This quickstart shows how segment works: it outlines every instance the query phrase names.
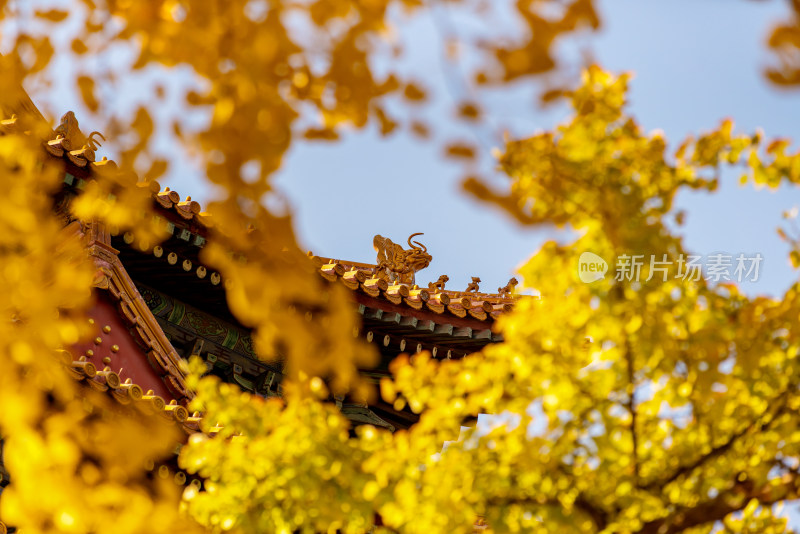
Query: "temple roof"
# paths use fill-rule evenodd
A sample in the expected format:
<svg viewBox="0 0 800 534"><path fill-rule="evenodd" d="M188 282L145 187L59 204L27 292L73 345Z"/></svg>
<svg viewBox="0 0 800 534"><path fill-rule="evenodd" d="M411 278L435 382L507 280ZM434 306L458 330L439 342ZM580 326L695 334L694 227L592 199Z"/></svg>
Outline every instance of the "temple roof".
<svg viewBox="0 0 800 534"><path fill-rule="evenodd" d="M478 283L481 279L475 278L466 291L445 290L442 278L422 288L402 280L402 274L392 283L387 282L381 271L385 269L382 264L373 264L319 257L309 254L309 258L317 265L320 275L331 281L339 281L355 292L415 310L428 309L436 313L462 318L469 316L480 321L490 320L511 309L517 297L512 295L515 279L505 292L491 293L478 292ZM213 227L213 217L188 195L183 201L179 193L168 188L162 189L158 182L139 182L138 186L150 189L156 210L170 220L169 232L202 248L209 234L208 230ZM103 137L95 131L85 137L79 130L77 120L71 111L64 115L61 123L44 145L47 151L54 157L63 159L80 169L99 174L119 172L116 163L105 158L97 161L95 152L99 144L95 136ZM15 117L0 121L3 131L12 131L19 120ZM376 234L375 248L379 238L399 249L403 248ZM152 249L159 256L160 246ZM207 267L199 272L209 272Z"/></svg>
<svg viewBox="0 0 800 534"><path fill-rule="evenodd" d="M196 202L154 182L138 182L151 193L156 213L165 219L169 237L162 245L138 247L133 234L108 232L92 222L68 224L64 231L84 232L97 269L94 286L100 297L88 320L98 327L97 337L61 353L62 363L70 376L92 390L108 394L119 404L180 426L188 434L199 431L202 418L200 413L189 414L186 405L193 395L186 385L180 357L163 328L176 314L162 317L141 294L148 287L130 276L131 271L143 275L147 284L159 282L163 266L165 279L182 278L177 295L191 300L201 294L227 311L224 299L225 284L220 274L199 262L199 253L210 236L214 218ZM514 295L515 278L496 293L480 292L477 277L464 292L445 288L446 275L422 288L414 283L414 275L431 261L427 251L419 252L408 238L411 249L405 250L388 239L374 236L379 260L374 264L307 255L322 277L332 283L341 283L351 291L364 327L359 333L391 357L401 352L418 352L425 349L442 358L461 357L488 344L502 340L492 327L496 318L512 309L518 297ZM64 163L64 187L78 194L93 176L121 172L114 161L96 158L96 151L104 137L97 131L84 136L73 113L68 111L43 144L49 156ZM398 411L380 400L371 406L335 399L345 416L356 424L370 424L392 429L413 425L417 417L406 409ZM0 108L0 134L30 131L29 123L45 124L45 119L22 89L13 105ZM247 334L237 330L233 351L248 352ZM220 313L227 332L240 329L233 315ZM134 344L145 352L145 367L136 368ZM0 460L0 490L9 480ZM380 368L363 373L374 378L386 371ZM207 431L212 434L221 429L218 425ZM476 531L486 528L479 520ZM7 529L0 521L0 534Z"/></svg>
<svg viewBox="0 0 800 534"><path fill-rule="evenodd" d="M130 173L123 179L149 192L157 218L161 218L168 235L159 246L137 241L134 234L90 226L90 251L99 267L95 286L118 311L121 327L114 327L114 337L127 330L135 343L143 349L155 375L123 365L117 381L140 383L140 390L149 390L168 407L171 399L184 406L192 396L186 387L176 347L180 347L184 358L201 351L190 346L200 333L192 326L192 314L217 325L221 339L207 338L204 352L211 366L222 365L226 378L253 392L266 380L280 379L280 368L260 361L253 352L249 329L242 327L228 309L223 276L200 261L200 251L213 236L214 219L198 202L153 182L140 182ZM415 283L416 274L430 263L432 256L413 233L408 239L409 249L377 234L372 242L377 253L376 264L307 255L321 277L332 283L340 283L350 290L363 323L357 334L375 345L383 358L377 368L362 371L366 377L376 381L388 373L388 362L402 352L410 353L428 350L437 358L461 358L503 338L492 328L496 319L511 309L520 296L514 295L515 278L495 294L479 291L480 278L474 277L464 292L445 287L449 279L445 274L422 288ZM94 177L121 173L115 162L95 157L102 135L97 132L84 136L73 113L69 112L42 143L49 157L63 162L64 191L77 196ZM407 427L419 416L394 410L380 402L375 406L345 405L356 419L388 427ZM102 356L89 345L75 348L84 358L71 366L76 369L91 364L99 377L106 375L96 369L124 361L115 353ZM16 115L0 120L0 134L21 130L25 123ZM126 342L117 340L103 344L103 349ZM91 375L92 383L103 380Z"/></svg>

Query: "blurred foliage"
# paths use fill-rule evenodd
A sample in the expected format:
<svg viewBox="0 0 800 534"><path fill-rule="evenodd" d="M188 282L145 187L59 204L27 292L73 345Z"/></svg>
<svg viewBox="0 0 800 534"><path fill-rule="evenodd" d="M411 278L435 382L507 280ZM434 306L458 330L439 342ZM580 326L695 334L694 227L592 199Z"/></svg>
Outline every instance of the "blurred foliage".
<svg viewBox="0 0 800 534"><path fill-rule="evenodd" d="M791 12L787 20L773 28L768 40L768 44L776 59L776 64L766 69L765 74L772 83L782 87L800 87L800 0L789 0L787 3L791 6Z"/></svg>
<svg viewBox="0 0 800 534"><path fill-rule="evenodd" d="M57 8L36 11L37 25L15 33L2 60L1 109L12 109L21 97L17 84L41 74L60 52L90 57L122 42L138 51L134 67L186 65L203 81L203 89L184 93L186 105L211 111L209 127L192 134L173 124L176 135L201 153L208 178L221 191L213 211L213 235L201 258L226 278L230 308L243 324L255 329L257 352L264 358L284 357L289 375L284 399L263 400L202 375L203 367L192 362L193 408L204 412L204 429L180 449L179 466L205 481L182 492L153 468L169 458L180 438L175 428L124 410L80 387L58 364L58 353L84 337L94 271L79 224L64 225L53 213L50 196L60 184L39 143L51 133L35 121L0 139L0 270L0 429L12 482L0 499L0 519L27 532L177 532L230 530L240 532L471 532L478 516L498 532L585 532L628 533L787 532L786 521L773 515L773 505L798 496L800 299L795 285L781 299L747 298L734 285L672 280L657 284L606 279L583 285L576 276L577 259L584 250L609 258L632 252L662 253L673 262L686 252L670 230L675 193L687 188L715 191L721 166L741 166L743 181L775 188L800 182L800 156L783 141L765 142L762 135L735 134L731 120L670 150L660 133L645 134L625 109L627 78L588 68L578 89L549 92L546 99L568 98L572 117L552 131L508 143L499 161L510 183L502 192L474 177L464 188L528 225L571 225L581 236L568 244L546 243L521 270L526 286L540 289L542 299L523 299L498 325L506 341L459 361L438 361L426 353L396 359L379 392L385 401L422 413L419 424L394 434L365 425L351 435L347 420L328 400L332 394L374 395L357 374L376 357L352 332L357 323L345 289L325 284L296 244L290 217L264 207L272 174L295 138L335 140L343 130L376 122L387 135L400 123L383 103L388 95L399 95L411 106L425 105L429 94L420 82L395 72L376 73L374 55L393 51L391 10L425 11L420 1L82 0L69 12ZM514 13L527 30L523 38L473 42L482 59L473 76L476 84L501 85L558 69L554 46L564 35L601 24L591 1L518 1ZM111 132L130 131L115 173L100 173L72 208L80 219L134 231L155 244L160 231L149 224L149 187L131 186L133 169L151 183L168 167L151 153L155 119L143 106L126 122L107 122ZM97 92L115 84L112 74L80 72L74 81L86 105L97 117L114 116ZM483 413L501 414L492 430L460 433L462 422ZM790 23L775 30L770 46L797 48ZM57 28L76 32L69 51L55 50L49 35ZM475 158L476 148L455 140L444 148L455 159ZM459 117L476 122L484 115L476 101L460 103ZM448 1L481 16L493 6L485 1ZM790 64L769 75L780 83L793 81ZM23 6L0 1L3 16L11 20ZM415 119L410 130L426 136L429 126Z"/></svg>

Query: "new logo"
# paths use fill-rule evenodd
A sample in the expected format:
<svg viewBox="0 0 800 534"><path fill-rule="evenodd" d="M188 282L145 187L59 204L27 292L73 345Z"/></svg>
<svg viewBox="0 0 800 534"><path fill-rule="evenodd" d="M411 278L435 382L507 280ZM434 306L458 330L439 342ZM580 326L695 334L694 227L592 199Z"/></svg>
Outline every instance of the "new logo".
<svg viewBox="0 0 800 534"><path fill-rule="evenodd" d="M585 283L591 283L604 278L606 273L608 270L608 264L603 258L591 252L585 252L580 255L578 266L578 275L581 281Z"/></svg>

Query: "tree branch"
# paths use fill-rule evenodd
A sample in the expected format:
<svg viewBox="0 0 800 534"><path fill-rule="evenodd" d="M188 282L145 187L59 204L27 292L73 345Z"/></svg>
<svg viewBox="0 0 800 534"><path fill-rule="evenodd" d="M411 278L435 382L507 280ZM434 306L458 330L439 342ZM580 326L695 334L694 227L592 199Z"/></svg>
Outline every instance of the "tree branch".
<svg viewBox="0 0 800 534"><path fill-rule="evenodd" d="M632 463L634 471L634 483L638 485L639 477L638 446L637 423L637 414L634 397L635 389L635 368L633 355L627 335L625 338L625 351L624 356L626 361L628 384L627 390L628 396L627 408L631 418L632 457Z"/></svg>
<svg viewBox="0 0 800 534"><path fill-rule="evenodd" d="M552 499L542 502L532 497L507 497L505 498L491 498L486 501L487 506L509 506L514 505L532 507L554 507L560 509L564 508L563 503L556 499ZM588 516L592 520L598 532L604 530L608 523L608 516L606 512L589 502L583 495L579 495L574 502L575 509L579 510Z"/></svg>
<svg viewBox="0 0 800 534"><path fill-rule="evenodd" d="M751 481L738 482L728 491L714 499L693 507L682 508L668 517L648 522L636 534L677 534L687 529L721 520L730 513L740 510L752 499L757 499L761 505L768 506L781 501L799 497L798 486L800 480L795 472L784 475L779 479L768 482L755 490Z"/></svg>
<svg viewBox="0 0 800 534"><path fill-rule="evenodd" d="M668 477L654 480L645 485L640 488L650 490L656 488L663 487L679 478L692 472L707 462L720 456L727 452L736 442L739 439L751 432L759 432L766 428L785 410L789 389L782 392L775 400L769 403L769 407L759 416L755 418L746 426L739 431L731 435L725 443L713 448L706 454L701 456L692 462L681 466ZM774 414L767 419L770 408L775 408Z"/></svg>

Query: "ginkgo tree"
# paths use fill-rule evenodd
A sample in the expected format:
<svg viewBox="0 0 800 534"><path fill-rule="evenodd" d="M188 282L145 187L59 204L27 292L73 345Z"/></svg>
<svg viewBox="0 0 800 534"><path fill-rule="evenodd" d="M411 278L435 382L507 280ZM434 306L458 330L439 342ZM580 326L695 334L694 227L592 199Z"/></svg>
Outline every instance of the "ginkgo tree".
<svg viewBox="0 0 800 534"><path fill-rule="evenodd" d="M465 181L466 190L528 225L570 225L577 237L567 243L546 242L520 270L526 284L541 291L541 299L523 299L497 323L505 341L458 361L438 361L425 352L397 359L377 393L360 381L357 370L375 357L352 333L354 322L346 292L321 280L295 242L290 217L269 211L260 201L271 189L270 177L294 139L335 139L344 125L362 127L375 120L388 132L399 124L381 103L387 95L402 94L412 107L425 100L424 88L395 72L378 77L369 60L386 50L391 8L420 12L430 7L415 1L155 1L82 1L74 12L33 9L30 32L17 31L2 59L1 108L12 109L24 98L19 83L47 76L47 65L58 51L48 34L69 18L76 32L68 53L94 55L117 43L136 44L136 70L152 64L187 64L206 83L203 91L186 91L186 103L212 112L208 128L193 133L171 124L180 140L199 149L209 179L223 192L210 207L216 224L202 260L224 274L231 312L254 329L257 353L268 360L281 348L289 375L283 399L260 399L203 375L204 366L191 361L189 385L197 392L192 408L204 412L204 432L191 436L178 455L180 468L203 479L182 492L156 466L171 455L179 438L170 426L115 413L107 399L80 388L54 361L85 334L93 271L76 223L65 228L52 212L49 195L59 187L56 171L43 164L41 142L48 128L33 117L17 117L26 127L1 137L0 278L0 428L12 482L0 499L0 520L28 532L471 532L479 516L496 532L594 532L617 533L786 532L786 520L774 515L775 505L798 497L800 482L799 298L797 285L779 299L749 298L731 284L653 277L646 263L638 280L610 277L584 284L578 277L578 258L586 250L607 259L646 252L676 263L688 252L673 231L675 195L684 189L716 190L722 165L740 168L742 181L778 188L800 183L800 155L785 142L734 131L732 121L670 147L661 134L645 134L626 110L627 77L588 67L576 87L547 95L568 100L572 115L553 130L507 143L498 161L509 182L501 191L474 177ZM121 147L120 173L99 176L73 204L74 215L87 224L114 223L154 242L159 238L149 210L149 188L137 186L130 172L137 168L143 180L156 180L168 165L150 153L155 120L144 106L128 121L105 107L97 88L115 79L82 73L75 78L87 107L108 120L109 129L134 133L129 145ZM486 62L475 73L476 84L500 84L557 68L552 47L561 36L600 23L591 1L577 0L561 4L560 17L544 16L544 2L518 2L516 8L532 32L522 43L482 44ZM418 424L395 434L365 425L351 435L347 421L328 398L344 391L365 397L372 395L422 414ZM776 28L771 45L786 54L771 79L792 84L793 25ZM466 420L486 413L503 415L492 429L447 443ZM5 1L0 6L7 21L29 6ZM463 116L480 117L476 104L463 103ZM242 168L255 161L258 179L245 178ZM472 147L448 147L455 156L470 155ZM305 322L308 307L325 320ZM309 108L322 122L308 125ZM799 236L783 234L795 250ZM487 9L463 0L464 9ZM299 23L310 27L300 38Z"/></svg>

